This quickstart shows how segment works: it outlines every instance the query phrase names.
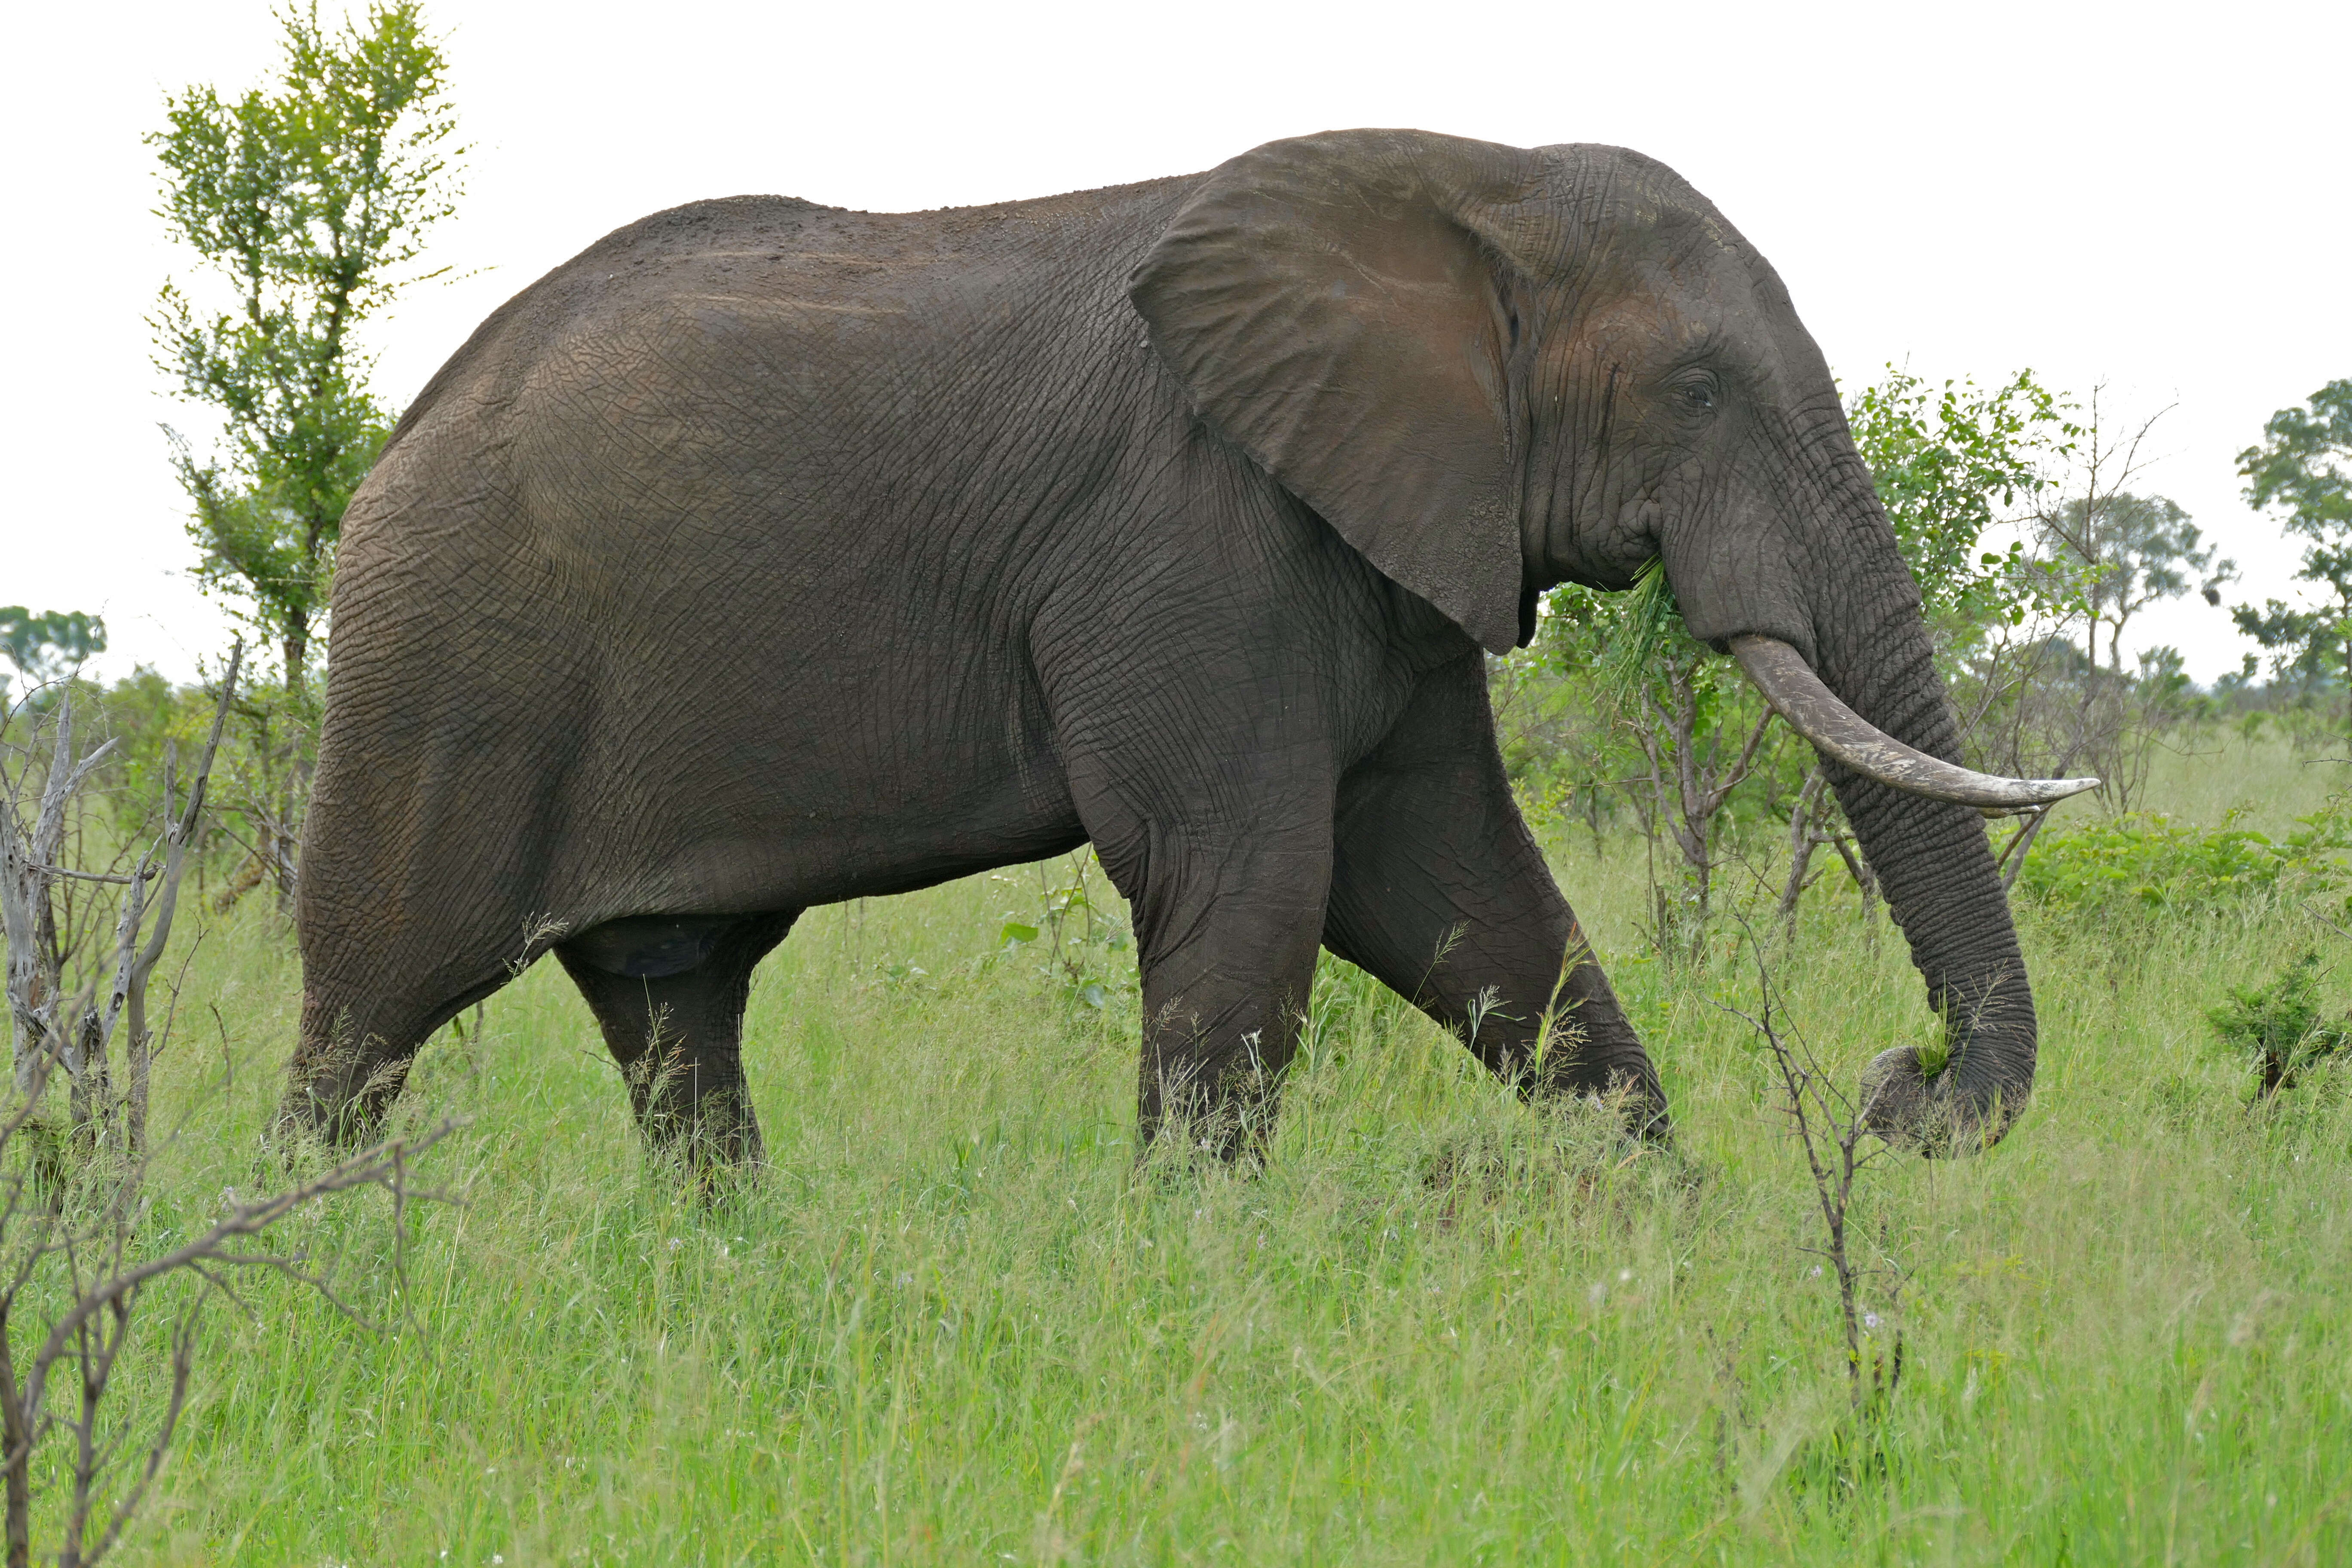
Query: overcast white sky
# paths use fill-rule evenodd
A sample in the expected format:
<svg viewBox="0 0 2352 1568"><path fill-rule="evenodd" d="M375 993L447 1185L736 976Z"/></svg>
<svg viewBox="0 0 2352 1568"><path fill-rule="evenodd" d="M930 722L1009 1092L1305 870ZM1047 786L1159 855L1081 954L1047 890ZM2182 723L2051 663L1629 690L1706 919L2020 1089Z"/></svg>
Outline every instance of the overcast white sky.
<svg viewBox="0 0 2352 1568"><path fill-rule="evenodd" d="M2232 462L2271 413L2352 372L2352 226L2340 126L2352 66L2352 5L1973 5L1444 4L863 5L439 1L427 15L445 34L471 159L461 215L436 232L436 258L472 276L421 289L373 330L380 392L403 404L496 304L598 237L650 211L700 197L767 191L883 211L1011 199L1202 169L1266 140L1331 127L1402 124L1518 144L1615 142L1665 159L1710 196L1776 263L1831 362L1850 384L1906 358L1916 373L1993 380L2024 365L2078 393L2104 379L2109 413L2134 422L2164 407L2143 487L2178 499L2245 569L2231 598L2289 594L2297 549L2242 506ZM199 80L241 90L274 65L276 28L260 0L135 3L19 11L0 70L8 367L0 383L11 503L0 528L0 602L104 612L113 641L100 674L151 661L178 678L226 642L226 620L180 574L191 556L159 422L203 427L151 366L144 317L162 281L188 264L163 243L148 149L165 92ZM2245 647L2221 612L2193 600L2144 616L2131 641L2180 646L2200 679L2235 667Z"/></svg>

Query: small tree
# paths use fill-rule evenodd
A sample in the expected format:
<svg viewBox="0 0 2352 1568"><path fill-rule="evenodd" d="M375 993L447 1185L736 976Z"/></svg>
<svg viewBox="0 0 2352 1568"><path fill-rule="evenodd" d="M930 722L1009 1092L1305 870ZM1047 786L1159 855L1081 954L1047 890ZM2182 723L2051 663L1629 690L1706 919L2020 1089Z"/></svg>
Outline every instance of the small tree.
<svg viewBox="0 0 2352 1568"><path fill-rule="evenodd" d="M1722 857L1719 832L1730 797L1770 755L1765 745L1774 715L1727 661L1716 658L1684 629L1662 567L1654 560L1632 592L1611 595L1570 584L1550 595L1539 657L1559 674L1598 671L1593 704L1617 742L1612 758L1627 770L1614 784L1629 788L1654 856L1661 840L1672 842L1680 874L1662 882L1652 868L1654 940L1659 953L1670 959L1698 957L1711 917L1715 872Z"/></svg>
<svg viewBox="0 0 2352 1568"><path fill-rule="evenodd" d="M179 379L185 397L215 407L226 422L224 450L206 458L173 433L180 478L195 507L189 531L201 553L196 575L208 591L230 595L282 654L287 690L300 693L326 605L335 545L345 509L388 434L393 416L365 385L373 361L354 344L353 331L409 285L440 271L415 272L426 230L454 209L455 117L445 94L445 61L413 0L370 6L364 26L322 27L315 5L279 13L285 57L278 83L230 101L205 85L167 100L169 129L148 136L164 170L162 217L233 296L233 309L205 312L176 285L167 284L153 319L160 366Z"/></svg>
<svg viewBox="0 0 2352 1568"><path fill-rule="evenodd" d="M2101 776L2100 798L2112 808L2125 811L2145 777L2151 745L2178 711L2169 678L2141 680L2126 674L2121 641L2124 628L2137 613L2201 577L2210 600L2234 574L2172 501L2134 494L2130 488L2147 465L2141 453L2160 413L2120 431L2106 415L2104 387L2095 387L2053 478L2042 484L2020 525L2032 547L2022 558L2026 614L1980 642L1958 681L1972 763L1990 772L2022 775L2058 775L2088 771ZM2035 813L2015 847L2021 853L2042 816Z"/></svg>
<svg viewBox="0 0 2352 1568"><path fill-rule="evenodd" d="M1875 1249L1865 1250L1857 1235L1863 1174L1887 1149L1863 1145L1874 1134L1892 1147L1948 1135L1948 1130L1901 1126L1886 1120L1882 1077L1866 1069L1858 1099L1839 1090L1788 1015L1762 950L1750 931L1759 969L1760 1016L1752 1016L1718 1000L1717 1006L1748 1026L1769 1059L1785 1098L1781 1107L1805 1158L1822 1226L1822 1246L1799 1248L1822 1258L1831 1270L1838 1298L1850 1414L1858 1424L1882 1422L1901 1384L1906 1348L1900 1311L1907 1274L1894 1254L1883 1222ZM1864 1448L1876 1434L1863 1428L1848 1433L1847 1453Z"/></svg>
<svg viewBox="0 0 2352 1568"><path fill-rule="evenodd" d="M1905 368L1888 364L1883 380L1856 393L1847 410L1849 424L1905 558L1920 587L1924 608L1948 665L1956 668L1995 627L2018 626L2051 606L2056 584L2031 570L2024 539L2012 539L2005 549L1988 548L1987 537L2015 506L2045 489L2049 465L2072 454L2084 429L2071 420L2071 405L2024 370L1989 392L1966 378L1934 388Z"/></svg>
<svg viewBox="0 0 2352 1568"><path fill-rule="evenodd" d="M54 681L72 672L91 656L105 649L107 643L103 619L80 612L51 612L37 615L25 606L0 607L0 652L30 685ZM6 679L0 676L0 695L5 695Z"/></svg>
<svg viewBox="0 0 2352 1568"><path fill-rule="evenodd" d="M2331 679L2339 670L2347 682L2347 731L2352 734L2352 377L2329 383L2301 405L2280 410L2264 425L2264 442L2238 455L2239 471L2249 482L2243 495L2252 505L2283 513L2285 528L2308 539L2297 579L2324 587L2333 602L2310 609L2271 599L2263 609L2242 605L2232 612L2239 627L2272 652L2275 672Z"/></svg>
<svg viewBox="0 0 2352 1568"><path fill-rule="evenodd" d="M2214 601L2221 585L2236 579L2236 563L2217 557L2218 546L2206 543L2187 512L2168 498L2115 492L2073 496L2040 515L2036 525L2046 546L2075 563L2083 580L2088 658L2096 666L2100 629L2105 628L2108 671L2119 679L2123 670L2122 637L2127 623L2140 610L2187 593L2194 582Z"/></svg>

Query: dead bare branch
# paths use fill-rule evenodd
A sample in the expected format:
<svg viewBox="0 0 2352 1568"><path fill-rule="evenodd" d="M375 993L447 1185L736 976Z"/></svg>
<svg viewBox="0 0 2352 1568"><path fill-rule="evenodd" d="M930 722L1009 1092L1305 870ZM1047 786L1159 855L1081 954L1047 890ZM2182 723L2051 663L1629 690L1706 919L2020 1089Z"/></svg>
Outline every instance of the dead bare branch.
<svg viewBox="0 0 2352 1568"><path fill-rule="evenodd" d="M1892 1323L1891 1342L1880 1343L1877 1331L1897 1315L1905 1275L1889 1259L1874 1267L1857 1262L1851 1239L1858 1177L1884 1151L1861 1147L1869 1131L1862 1110L1819 1064L1801 1033L1789 1023L1762 945L1750 929L1747 935L1756 961L1761 1002L1759 1016L1719 1002L1722 1011L1746 1023L1762 1043L1780 1082L1785 1113L1802 1150L1824 1228L1826 1246L1800 1249L1817 1253L1833 1271L1838 1291L1851 1411L1859 1419L1880 1412L1900 1386L1905 1340L1899 1320ZM1884 1316L1863 1305L1869 1279L1881 1274L1892 1276Z"/></svg>
<svg viewBox="0 0 2352 1568"><path fill-rule="evenodd" d="M246 1306L234 1278L260 1270L298 1282L362 1328L370 1321L301 1250L276 1252L256 1245L264 1234L306 1206L371 1185L390 1194L400 1310L407 1310L408 1227L416 1201L448 1201L448 1194L415 1186L413 1162L456 1129L454 1121L381 1143L272 1195L229 1205L202 1234L151 1258L135 1256L151 1152L147 1135L149 1068L176 1016L177 985L160 1036L149 1028L147 999L154 973L172 940L178 895L205 817L212 773L243 668L243 643L233 647L202 752L183 792L175 748L165 742L160 834L135 849L111 837L113 862L102 869L73 862L84 847L78 799L114 742L80 752L70 689L0 760L0 911L5 914L15 1096L0 1113L0 1498L8 1568L33 1561L32 1466L54 1439L63 1479L53 1560L68 1568L86 1568L112 1551L154 1480L187 1405L199 1311L215 1293ZM196 1287L172 1335L170 1394L148 1422L121 1420L109 1402L148 1290L180 1273ZM124 1030L129 1091L118 1101L110 1080L110 1050L119 1025ZM70 1132L62 1136L42 1110L60 1078L68 1089ZM88 952L110 923L104 1005ZM290 847L292 836L257 808L270 844ZM113 902L71 896L74 887L121 889Z"/></svg>
<svg viewBox="0 0 2352 1568"><path fill-rule="evenodd" d="M291 1215L328 1197L373 1185L393 1199L396 1256L404 1261L410 1207L419 1200L447 1201L447 1194L415 1188L409 1178L413 1162L461 1125L447 1119L423 1132L383 1142L278 1194L231 1206L205 1232L166 1253L138 1262L127 1256L132 1234L123 1196L138 1190L141 1166L117 1184L95 1216L72 1226L45 1210L30 1211L38 1230L0 1297L0 1472L5 1472L8 1561L30 1565L30 1475L33 1455L48 1435L61 1433L71 1438L71 1484L58 1562L88 1567L111 1550L155 1477L182 1415L193 1367L194 1327L205 1298L215 1291L239 1300L229 1276L239 1270L267 1269L300 1283L362 1328L374 1327L302 1255L252 1251L246 1246ZM182 1271L196 1277L201 1287L173 1331L172 1392L152 1431L138 1477L113 1504L101 1508L102 1479L117 1462L123 1438L104 1439L100 1426L112 1375L129 1344L140 1300L155 1283ZM17 1354L18 1339L6 1331L43 1258L62 1258L71 1301L48 1320L28 1358ZM52 1389L61 1373L69 1373L77 1397L71 1410L52 1409ZM7 1153L7 1132L0 1132L0 1158ZM0 1246L16 1240L0 1226Z"/></svg>

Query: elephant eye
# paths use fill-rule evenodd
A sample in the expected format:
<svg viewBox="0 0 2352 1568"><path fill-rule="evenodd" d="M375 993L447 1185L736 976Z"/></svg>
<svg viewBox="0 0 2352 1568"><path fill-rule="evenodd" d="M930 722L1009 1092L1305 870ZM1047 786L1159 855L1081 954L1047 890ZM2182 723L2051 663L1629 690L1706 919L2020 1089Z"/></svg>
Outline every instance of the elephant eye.
<svg viewBox="0 0 2352 1568"><path fill-rule="evenodd" d="M1686 408L1696 412L1710 411L1715 405L1716 398L1712 382L1703 380L1685 383L1679 390L1681 397Z"/></svg>

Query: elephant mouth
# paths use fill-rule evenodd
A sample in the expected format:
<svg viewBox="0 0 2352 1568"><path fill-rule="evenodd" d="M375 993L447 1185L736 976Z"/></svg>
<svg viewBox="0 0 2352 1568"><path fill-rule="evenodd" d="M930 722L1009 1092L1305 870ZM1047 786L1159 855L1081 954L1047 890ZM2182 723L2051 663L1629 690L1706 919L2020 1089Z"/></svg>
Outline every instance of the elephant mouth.
<svg viewBox="0 0 2352 1568"><path fill-rule="evenodd" d="M1912 795L1977 807L1990 816L2040 808L2098 786L2099 778L2022 779L1981 773L1927 755L1877 729L1847 707L1827 687L1795 647L1776 638L1750 634L1727 638L1730 651L1771 707L1822 755L1857 773Z"/></svg>

